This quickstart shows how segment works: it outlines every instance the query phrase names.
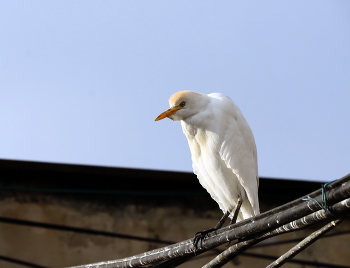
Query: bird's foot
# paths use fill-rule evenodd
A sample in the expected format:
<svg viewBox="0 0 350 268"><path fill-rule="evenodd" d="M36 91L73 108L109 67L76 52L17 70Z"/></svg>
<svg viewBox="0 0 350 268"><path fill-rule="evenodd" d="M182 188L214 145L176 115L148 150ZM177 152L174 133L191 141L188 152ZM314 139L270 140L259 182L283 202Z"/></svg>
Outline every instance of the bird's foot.
<svg viewBox="0 0 350 268"><path fill-rule="evenodd" d="M198 248L198 244L200 241L200 248L202 245L202 243L205 239L207 235L211 232L216 231L221 228L228 217L230 213L228 212L226 212L222 217L215 227L211 228L207 230L201 231L196 233L194 237L193 243L194 249L195 247L195 253Z"/></svg>
<svg viewBox="0 0 350 268"><path fill-rule="evenodd" d="M219 228L214 227L207 230L197 232L194 237L193 244L195 251L200 248L202 247L202 243L210 232L217 231ZM200 247L198 247L198 246L200 242Z"/></svg>

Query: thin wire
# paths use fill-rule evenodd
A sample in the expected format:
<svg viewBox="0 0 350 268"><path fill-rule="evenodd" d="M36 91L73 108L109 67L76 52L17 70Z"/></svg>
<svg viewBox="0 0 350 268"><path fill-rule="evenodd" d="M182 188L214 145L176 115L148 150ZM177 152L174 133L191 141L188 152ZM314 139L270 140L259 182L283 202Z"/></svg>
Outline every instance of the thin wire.
<svg viewBox="0 0 350 268"><path fill-rule="evenodd" d="M326 209L327 212L328 210L331 214L335 215L335 213L331 210L330 210L327 200L326 191L326 187L330 184L336 180L332 180L334 181L331 181L322 185L322 200L324 205Z"/></svg>
<svg viewBox="0 0 350 268"><path fill-rule="evenodd" d="M176 242L149 238L139 236L129 235L111 232L106 231L102 231L84 228L68 226L56 224L45 223L26 220L15 219L11 218L3 217L0 216L0 222L12 224L22 225L41 228L52 229L64 231L69 231L78 233L82 233L92 235L98 235L111 237L115 237L123 239L128 239L140 241L157 243L166 244L166 245L175 243Z"/></svg>
<svg viewBox="0 0 350 268"><path fill-rule="evenodd" d="M19 264L17 265L21 265L34 268L48 268L47 266L43 266L32 263L25 261L9 257L7 257L0 255L0 260L9 262Z"/></svg>
<svg viewBox="0 0 350 268"><path fill-rule="evenodd" d="M332 183L336 181L337 180L332 180L334 181L331 181L321 185L322 193L321 195L322 199L322 204L319 203L316 199L312 198L304 198L301 200L306 201L311 201L309 200L316 202L319 207L324 210L324 211L329 212L334 215L335 215L334 211L330 210L327 200L326 189L327 186Z"/></svg>

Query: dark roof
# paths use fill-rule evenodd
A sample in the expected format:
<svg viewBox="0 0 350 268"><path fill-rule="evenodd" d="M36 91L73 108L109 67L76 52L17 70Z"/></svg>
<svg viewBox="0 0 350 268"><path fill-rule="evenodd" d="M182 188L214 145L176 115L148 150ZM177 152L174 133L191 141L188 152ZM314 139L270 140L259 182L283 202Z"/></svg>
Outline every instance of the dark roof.
<svg viewBox="0 0 350 268"><path fill-rule="evenodd" d="M78 190L121 190L131 192L176 193L196 192L200 193L205 191L198 182L194 173L123 168L67 164L50 163L26 161L6 160L0 160L0 185L3 187L17 187L22 186L43 189L64 189L73 191ZM320 188L321 182L271 178L261 177L260 182L259 194L261 197L290 196L300 197Z"/></svg>

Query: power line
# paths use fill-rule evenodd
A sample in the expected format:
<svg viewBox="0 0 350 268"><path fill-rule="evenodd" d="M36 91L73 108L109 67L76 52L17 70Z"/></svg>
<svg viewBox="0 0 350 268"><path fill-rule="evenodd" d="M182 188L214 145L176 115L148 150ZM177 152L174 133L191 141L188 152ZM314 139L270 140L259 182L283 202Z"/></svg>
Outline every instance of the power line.
<svg viewBox="0 0 350 268"><path fill-rule="evenodd" d="M146 265L151 265L155 268L175 267L173 262L181 263L182 259L188 259L198 255L230 241L238 241L226 250L230 250L227 256L229 258L224 258L225 263L258 242L270 237L284 233L302 229L313 224L323 221L328 221L334 218L344 217L349 215L350 199L350 174L328 185L328 190L327 197L324 201L324 188L309 194L306 199L304 198L298 199L279 207L251 218L223 228L209 234L207 238L203 240L199 248L193 247L193 239L189 239L169 246L153 250L129 257L121 259L85 265L75 266L75 268L114 267L138 267ZM326 206L322 207L318 206L324 202L323 201L327 202ZM221 267L223 263L217 263L216 267ZM330 208L325 211L324 207Z"/></svg>
<svg viewBox="0 0 350 268"><path fill-rule="evenodd" d="M95 230L91 229L77 227L67 226L56 224L45 223L26 220L15 219L6 217L0 217L0 222L21 225L50 229L65 231L69 231L78 233L82 233L92 235L96 235L126 239L128 239L147 242L151 242L165 244L171 244L175 242L169 241L157 239L147 238L139 236L121 234L112 232Z"/></svg>
<svg viewBox="0 0 350 268"><path fill-rule="evenodd" d="M128 235L112 232L95 230L91 229L68 226L38 222L26 220L16 219L5 217L0 217L0 222L4 223L27 226L41 228L64 231L68 231L85 234L92 235L98 235L102 236L133 240L145 242L149 242L169 245L177 242L158 239L149 238L138 236ZM0 256L0 259L30 267L39 267L37 268L45 267L8 257ZM243 252L242 256L252 257L266 259L275 259L279 257L263 254L259 254ZM295 242L299 242L302 238L298 239L288 240L268 244L263 244L260 246L270 246L287 243ZM290 262L301 264L306 264L312 266L319 266L319 262L314 262L299 260L291 260ZM339 266L331 264L324 263L323 267L338 268L350 268L345 266ZM332 234L326 235L322 238L329 236L339 235L349 233L350 231L345 231ZM221 253L223 251L219 250L217 252ZM258 247L261 245L257 245L254 247Z"/></svg>
<svg viewBox="0 0 350 268"><path fill-rule="evenodd" d="M310 211L319 211L320 209L317 204L321 202L321 197L323 192L319 190L309 195L309 201L305 203L304 199L299 199L282 206L271 211L260 214L252 219L241 222L234 225L235 231L242 229L239 233L231 235L230 241L242 237L250 237L253 233L266 231L266 228L275 228L289 222L292 218L305 217ZM52 229L57 229L67 231L116 237L130 239L136 239L142 241L150 241L149 237L147 239L129 235L125 235L108 232L75 227L71 227L54 224L41 223L23 220L12 219L4 217L0 217L0 221L14 224L29 225L35 227L40 227ZM349 182L349 176L334 183L332 194L328 196L328 200L331 204L340 200L350 191ZM233 227L229 226L217 231L219 234L229 230ZM224 238L223 242L225 243L230 236L228 233L225 235L221 234ZM192 250L184 248L184 258ZM296 226L288 226L286 230L294 230ZM177 243L184 247L188 241ZM164 244L172 243L172 241L163 241ZM344 208L344 204L340 204L340 208ZM188 246L193 246L190 241ZM173 248L176 244L168 247ZM143 262L145 257L142 253ZM322 218L316 217L318 221ZM159 242L158 238L157 240L152 242ZM176 250L176 254L178 254L179 250ZM275 216L278 221L274 220ZM223 239L219 239L215 243ZM164 255L162 252L160 256ZM169 252L166 253L167 257ZM133 256L134 259L137 256ZM119 260L123 262L125 260ZM317 201L315 204L314 200Z"/></svg>
<svg viewBox="0 0 350 268"><path fill-rule="evenodd" d="M295 259L292 259L288 261L288 262L296 264L306 265L318 267L331 268L349 268L350 266L347 266L332 264L320 262L311 261ZM245 252L241 254L248 257L249 257L272 260L276 260L279 256L276 256L264 254L252 253Z"/></svg>
<svg viewBox="0 0 350 268"><path fill-rule="evenodd" d="M291 239L280 241L259 244L254 246L254 248L264 247L273 246L290 243L300 242L304 238L294 238L296 239ZM348 234L350 233L350 230L346 231L344 231L336 232L328 234L323 235L320 239L329 237L341 235Z"/></svg>
<svg viewBox="0 0 350 268"><path fill-rule="evenodd" d="M25 266L35 268L48 268L50 267L44 266L43 266L29 262L13 258L9 257L1 256L0 254L0 260L1 260L9 262L14 263Z"/></svg>

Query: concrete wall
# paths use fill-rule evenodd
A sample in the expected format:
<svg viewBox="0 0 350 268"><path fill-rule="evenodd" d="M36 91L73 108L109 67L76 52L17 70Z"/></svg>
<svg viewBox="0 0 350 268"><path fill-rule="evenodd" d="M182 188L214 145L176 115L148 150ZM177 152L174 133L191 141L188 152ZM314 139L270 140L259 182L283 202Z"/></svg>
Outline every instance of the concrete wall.
<svg viewBox="0 0 350 268"><path fill-rule="evenodd" d="M70 174L55 170L50 173L35 172L35 168L30 170L24 169L18 174L19 167L13 168L2 171L3 176L0 181L2 186L1 195L0 217L5 217L106 231L130 235L178 242L192 237L198 231L213 227L222 215L215 202L204 192L198 192L199 188L191 189L192 182L187 184L189 190L197 194L181 193L177 194L161 195L152 194L152 191L159 190L153 183L159 183L159 181L148 180L150 194L137 192L128 194L124 193L114 194L107 193L91 194L75 192L69 193L48 193L45 189L61 189L62 184L59 180L60 176L71 178ZM12 224L0 222L0 255L23 260L47 267L63 267L98 262L126 257L164 246L159 243L107 237ZM295 258L350 266L350 237L348 233L319 240ZM272 261L241 255L224 267L264 267ZM280 191L281 196L270 196L265 190L260 199L262 211L273 208L287 201L287 194ZM295 243L290 243L276 246L258 247L249 250L248 252L278 256L287 251ZM263 243L304 237L318 228L314 227L309 229L273 238ZM214 257L209 253L188 262L180 267L200 267ZM13 268L22 268L26 266L0 260L0 267ZM350 230L348 221L338 227L333 232ZM89 174L98 182L103 176L90 170ZM91 189L88 183L84 185L84 179L81 179L80 189ZM164 178L164 185L172 186L173 181ZM302 265L287 264L283 267L306 267ZM277 185L288 182L276 179L273 183ZM314 187L319 188L318 183L313 186L304 184L307 189ZM304 183L296 181L292 184L299 184L300 188ZM181 173L174 173L174 177L184 175ZM97 183L94 189L103 189ZM45 184L42 192L36 191ZM135 179L137 184L137 178L130 176L129 180ZM59 174L55 179L52 174ZM78 177L76 171L73 177ZM31 174L30 178L24 174ZM186 188L186 183L181 186ZM41 181L44 177L46 182ZM261 185L265 184L262 179ZM266 180L266 184L271 183Z"/></svg>

